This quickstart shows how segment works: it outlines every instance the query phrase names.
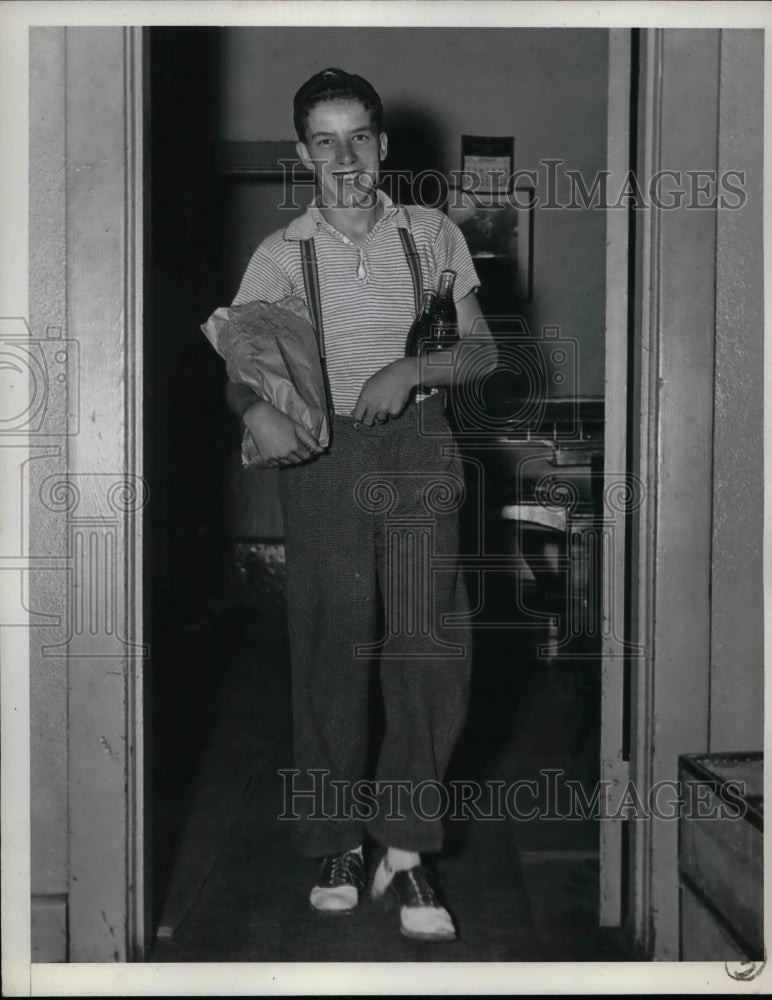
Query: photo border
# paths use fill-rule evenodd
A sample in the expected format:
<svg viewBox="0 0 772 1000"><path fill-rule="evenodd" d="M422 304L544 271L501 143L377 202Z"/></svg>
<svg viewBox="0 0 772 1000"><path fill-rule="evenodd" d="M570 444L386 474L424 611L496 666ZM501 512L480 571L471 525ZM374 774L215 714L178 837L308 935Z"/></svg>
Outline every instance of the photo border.
<svg viewBox="0 0 772 1000"><path fill-rule="evenodd" d="M2 905L3 987L6 996L81 995L235 995L417 993L513 994L522 992L611 993L761 993L772 985L768 969L752 983L730 974L723 963L560 963L559 968L539 963L477 963L460 967L453 963L340 966L334 963L308 964L301 968L267 964L257 967L231 963L175 965L31 964L29 929L29 671L25 630L4 628L0 636L2 679ZM449 22L466 27L687 27L772 28L772 12L766 3L610 3L559 2L498 4L458 3L347 2L275 4L261 3L92 3L8 1L0 10L0 144L5 191L0 193L0 261L0 315L27 316L27 212L25 143L28 75L24 34L30 25L226 25L282 24L371 26L376 25L425 27ZM772 149L769 125L772 102L772 44L765 51L765 180L769 181ZM0 474L6 484L23 456L2 447ZM5 541L24 557L26 543L19 526L4 524ZM769 330L772 309L769 267L765 278L765 332ZM770 467L771 407L765 407L765 463ZM770 188L765 184L765 250L770 247ZM769 586L769 520L765 524L765 584ZM764 360L766 398L772 398L768 349ZM768 720L772 686L767 678L764 713ZM767 937L772 923L768 904L764 920ZM766 602L766 637L772 623ZM767 836L765 854L767 878L770 870Z"/></svg>

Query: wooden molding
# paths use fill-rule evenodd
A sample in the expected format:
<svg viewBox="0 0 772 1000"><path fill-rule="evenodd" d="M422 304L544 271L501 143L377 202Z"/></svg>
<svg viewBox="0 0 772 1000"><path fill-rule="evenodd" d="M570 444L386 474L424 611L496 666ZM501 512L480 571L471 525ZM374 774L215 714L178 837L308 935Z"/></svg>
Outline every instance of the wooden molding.
<svg viewBox="0 0 772 1000"><path fill-rule="evenodd" d="M648 490L638 523L631 563L638 577L631 591L632 628L645 653L631 664L632 731L631 776L643 801L657 782L678 780L678 755L707 750L710 695L710 603L713 395L715 327L716 209L680 207L661 210L648 205L639 215L635 334L637 443L633 464ZM643 192L656 170L714 170L717 165L718 131L719 31L649 29L643 34L642 121L638 182ZM650 959L678 960L677 822L653 819L647 823L630 823L630 880L636 945Z"/></svg>
<svg viewBox="0 0 772 1000"><path fill-rule="evenodd" d="M223 141L217 144L216 160L219 171L224 175L251 177L281 177L288 173L295 182L312 181L312 173L304 168L298 159L295 142L291 140L269 140L265 141Z"/></svg>
<svg viewBox="0 0 772 1000"><path fill-rule="evenodd" d="M144 733L144 677L147 651L143 626L142 528L147 492L143 477L142 283L143 279L143 45L141 28L66 28L67 72L65 82L67 210L66 262L69 333L80 346L79 391L81 410L78 431L68 443L66 476L50 490L60 504L73 572L68 591L68 636L55 652L66 657L68 698L69 824L69 961L127 961L143 957L146 945L147 890Z"/></svg>
<svg viewBox="0 0 772 1000"><path fill-rule="evenodd" d="M67 906L67 895L55 895L45 896L33 895L31 903L32 938L32 961L36 963L65 963L68 958Z"/></svg>

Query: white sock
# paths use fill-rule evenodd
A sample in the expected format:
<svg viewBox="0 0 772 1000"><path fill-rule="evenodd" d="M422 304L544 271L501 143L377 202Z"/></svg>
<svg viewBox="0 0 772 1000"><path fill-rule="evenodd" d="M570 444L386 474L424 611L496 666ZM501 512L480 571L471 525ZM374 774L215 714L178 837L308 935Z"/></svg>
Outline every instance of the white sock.
<svg viewBox="0 0 772 1000"><path fill-rule="evenodd" d="M410 907L402 906L400 914L400 920L402 931L406 936L433 941L452 940L456 938L456 932L451 918L447 910L439 903L435 906ZM388 848L382 868L377 871L373 885L373 898L378 898L384 893L394 873L413 868L420 864L420 854L395 848Z"/></svg>
<svg viewBox="0 0 772 1000"><path fill-rule="evenodd" d="M401 849L389 847L387 850L387 864L390 870L394 872L410 869L420 864L420 855L415 852L406 851Z"/></svg>

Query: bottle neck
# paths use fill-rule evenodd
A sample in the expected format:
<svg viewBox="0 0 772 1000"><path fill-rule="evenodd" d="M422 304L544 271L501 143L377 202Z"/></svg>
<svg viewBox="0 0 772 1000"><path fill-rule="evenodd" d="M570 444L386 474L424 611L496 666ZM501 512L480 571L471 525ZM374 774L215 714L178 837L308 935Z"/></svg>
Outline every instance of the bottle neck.
<svg viewBox="0 0 772 1000"><path fill-rule="evenodd" d="M455 280L455 272L451 271L442 271L440 278L438 296L442 299L447 299L451 297Z"/></svg>
<svg viewBox="0 0 772 1000"><path fill-rule="evenodd" d="M424 293L422 299L422 303L421 316L427 316L432 311L437 295L433 292L429 291Z"/></svg>

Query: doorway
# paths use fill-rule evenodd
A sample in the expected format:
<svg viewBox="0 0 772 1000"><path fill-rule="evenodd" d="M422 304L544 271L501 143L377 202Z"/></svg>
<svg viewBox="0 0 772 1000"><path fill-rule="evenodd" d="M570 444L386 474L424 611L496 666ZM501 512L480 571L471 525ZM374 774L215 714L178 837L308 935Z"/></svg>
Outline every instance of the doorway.
<svg viewBox="0 0 772 1000"><path fill-rule="evenodd" d="M153 891L155 927L162 925L163 911L195 787L202 752L207 743L223 669L233 648L232 585L227 540L229 448L235 434L224 406L224 378L219 361L199 329L216 304L227 299L221 264L224 235L215 145L221 55L215 30L194 27L149 30L150 150L149 327L147 337L148 434L146 462L153 501L149 508L150 536L148 567L153 666L152 715Z"/></svg>
<svg viewBox="0 0 772 1000"><path fill-rule="evenodd" d="M261 79L244 73L270 74L271 58L285 63L300 36L302 52L333 40L327 29L153 29L150 33L152 192L150 378L152 524L155 786L155 918L164 955L173 955L179 928L239 819L256 778L244 757L256 752L269 729L261 699L286 697L288 686L281 620L281 522L264 476L260 503L238 466L238 427L224 409L222 364L198 330L216 305L228 303L266 219L259 207L267 189L248 147L270 146L277 134L291 147L287 117L248 140L252 120L247 95L261 93ZM468 512L473 521L483 516L489 539L488 554L506 562L505 572L488 575L481 625L473 718L458 756L456 776L482 779L480 746L486 745L488 763L508 754L520 760L519 777L537 780L546 768L591 788L599 776L600 657L596 634L583 650L560 648L571 616L550 614L571 599L569 581L587 577L580 601L597 602L598 555L589 532L569 540L537 523L520 530L501 518L511 481L495 473L491 455L469 454L470 470L483 467L486 478ZM546 898L545 887L563 882L557 901L570 925L570 906L578 906L592 933L570 939L584 950L550 957L590 957L597 943L599 857L597 824L550 823L546 840L532 825L521 845L527 862L511 857L521 900ZM503 302L497 282L484 282L485 311L504 328L514 317L533 340L567 307L565 286L554 308L548 259L557 236L564 255L570 242L552 214L537 219L532 250L536 292L531 301ZM411 111L397 99L393 119L395 152L404 168L412 130L421 124L423 169L454 167L453 129L440 128L429 110ZM607 81L606 32L599 31L591 42L582 31L564 43L595 46L603 61L583 84L583 99L603 106L592 118L599 147L591 156L586 136L574 143L574 154L600 169L605 165ZM561 402L570 411L581 395L602 435L604 342L595 334L582 346L590 363ZM604 328L605 225L589 214L591 236L574 237L575 249L602 278L593 293L598 331ZM491 35L448 31L434 44L469 59L490 62ZM213 800L199 782L203 773L217 786L216 767L236 768L238 788L218 799L218 817L191 832ZM228 749L212 744L234 728L217 712L229 706L247 729ZM264 690L251 677L245 650L263 666L273 659ZM374 29L367 37L384 54L395 40L391 29ZM557 331L566 343L583 343L581 330ZM547 570L550 606L539 583L540 568ZM546 908L536 916L545 928L556 916ZM567 422L551 412L550 435ZM290 69L284 69L282 86L292 87ZM556 150L542 135L542 155ZM512 130L525 134L528 119ZM427 41L419 30L413 45ZM227 158L242 155L240 167Z"/></svg>

